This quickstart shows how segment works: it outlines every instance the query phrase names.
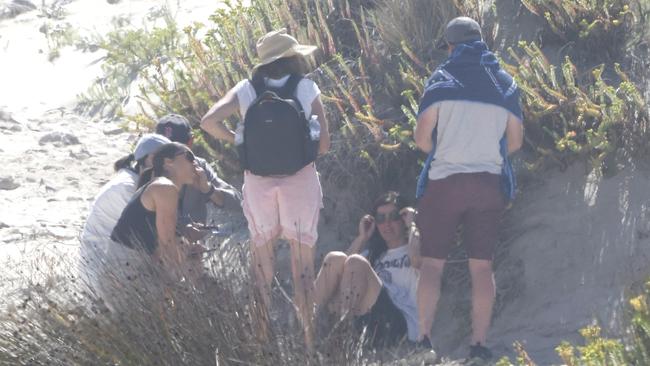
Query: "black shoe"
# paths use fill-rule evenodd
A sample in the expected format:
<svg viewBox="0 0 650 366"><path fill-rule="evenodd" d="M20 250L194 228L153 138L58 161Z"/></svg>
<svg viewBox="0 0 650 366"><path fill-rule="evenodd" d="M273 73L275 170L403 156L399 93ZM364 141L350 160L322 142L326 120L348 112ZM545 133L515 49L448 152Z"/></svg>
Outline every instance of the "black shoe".
<svg viewBox="0 0 650 366"><path fill-rule="evenodd" d="M402 360L407 365L415 365L419 366L426 365L433 365L437 364L438 358L436 352L433 350L432 345L428 337L426 335L422 341L415 343L413 350L409 356Z"/></svg>
<svg viewBox="0 0 650 366"><path fill-rule="evenodd" d="M432 344L428 336L424 336L424 338L420 341L415 344L415 347L418 349L433 349Z"/></svg>
<svg viewBox="0 0 650 366"><path fill-rule="evenodd" d="M492 358L492 353L488 348L483 346L479 343L475 345L470 346L469 359L473 359L477 358L486 361Z"/></svg>

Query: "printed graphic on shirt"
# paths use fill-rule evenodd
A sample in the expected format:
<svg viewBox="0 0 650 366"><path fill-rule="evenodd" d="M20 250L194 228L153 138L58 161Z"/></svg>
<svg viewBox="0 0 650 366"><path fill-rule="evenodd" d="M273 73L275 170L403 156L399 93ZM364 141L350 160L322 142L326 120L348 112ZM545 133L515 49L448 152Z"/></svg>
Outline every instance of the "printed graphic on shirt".
<svg viewBox="0 0 650 366"><path fill-rule="evenodd" d="M416 290L419 275L417 269L411 267L411 260L409 255L407 246L401 246L401 247L390 249L379 259L374 263L373 267L378 276L381 280L395 306L401 310L407 322L409 339L415 340L418 332L417 319Z"/></svg>
<svg viewBox="0 0 650 366"><path fill-rule="evenodd" d="M391 269L400 269L411 266L410 256L407 253L400 258L394 258L386 260L378 260L375 265L375 270L378 276L382 281L385 285L391 285L393 282Z"/></svg>

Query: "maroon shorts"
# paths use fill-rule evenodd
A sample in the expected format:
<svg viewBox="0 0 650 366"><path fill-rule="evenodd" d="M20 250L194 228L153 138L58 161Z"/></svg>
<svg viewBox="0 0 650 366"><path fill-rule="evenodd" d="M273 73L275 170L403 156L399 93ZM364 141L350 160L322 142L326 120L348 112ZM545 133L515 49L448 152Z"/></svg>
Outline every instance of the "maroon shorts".
<svg viewBox="0 0 650 366"><path fill-rule="evenodd" d="M455 236L458 225L462 223L463 237L463 242L470 258L477 259L492 260L495 246L498 240L498 229L505 207L505 202L500 187L500 176L488 173L458 173L439 180L429 180L424 194L418 202L418 212L416 221L421 237L421 256L440 259L446 259L453 248L455 243Z"/></svg>

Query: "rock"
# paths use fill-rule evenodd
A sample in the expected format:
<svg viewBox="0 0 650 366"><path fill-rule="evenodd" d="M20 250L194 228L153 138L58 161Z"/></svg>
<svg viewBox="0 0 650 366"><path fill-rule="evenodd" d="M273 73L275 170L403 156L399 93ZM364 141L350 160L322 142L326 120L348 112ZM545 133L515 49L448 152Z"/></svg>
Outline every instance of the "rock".
<svg viewBox="0 0 650 366"><path fill-rule="evenodd" d="M19 124L18 123L14 123L0 122L0 130L4 130L12 132L18 132L22 131L22 126Z"/></svg>
<svg viewBox="0 0 650 366"><path fill-rule="evenodd" d="M112 128L104 129L103 132L106 135L117 135L122 133L125 131L120 127L115 127L117 128Z"/></svg>
<svg viewBox="0 0 650 366"><path fill-rule="evenodd" d="M53 143L56 145L71 145L80 144L79 139L74 135L68 133L60 132L52 132L45 135L39 140L39 145L43 145L47 143Z"/></svg>
<svg viewBox="0 0 650 366"><path fill-rule="evenodd" d="M10 176L2 176L4 177L0 177L0 190L13 190L21 186L20 185L20 184L14 180L14 178Z"/></svg>
<svg viewBox="0 0 650 366"><path fill-rule="evenodd" d="M76 233L72 230L70 228L60 227L53 227L51 226L46 228L47 233L54 237L58 239L71 239L76 237Z"/></svg>
<svg viewBox="0 0 650 366"><path fill-rule="evenodd" d="M6 224L5 223L0 221L0 229L7 228L11 227L10 226Z"/></svg>
<svg viewBox="0 0 650 366"><path fill-rule="evenodd" d="M23 129L20 122L16 121L11 114L3 110L0 110L0 130L6 130L14 132L19 132Z"/></svg>
<svg viewBox="0 0 650 366"><path fill-rule="evenodd" d="M3 235L4 236L0 240L5 243L16 242L21 241L23 238L24 237L20 234L13 233L15 234Z"/></svg>
<svg viewBox="0 0 650 366"><path fill-rule="evenodd" d="M0 120L5 121L13 121L12 115L10 113L3 110L0 110Z"/></svg>
<svg viewBox="0 0 650 366"><path fill-rule="evenodd" d="M85 148L83 148L78 151L72 151L72 150L69 152L69 156L75 159L80 160L84 160L92 156Z"/></svg>
<svg viewBox="0 0 650 366"><path fill-rule="evenodd" d="M39 183L39 187L43 187L45 191L45 192L50 193L57 192L58 190L58 188L54 187L43 179L42 177Z"/></svg>
<svg viewBox="0 0 650 366"><path fill-rule="evenodd" d="M25 0L14 0L10 2L5 2L4 4L0 4L0 19L5 19L12 18L20 14L31 11L37 9L35 5L29 1Z"/></svg>

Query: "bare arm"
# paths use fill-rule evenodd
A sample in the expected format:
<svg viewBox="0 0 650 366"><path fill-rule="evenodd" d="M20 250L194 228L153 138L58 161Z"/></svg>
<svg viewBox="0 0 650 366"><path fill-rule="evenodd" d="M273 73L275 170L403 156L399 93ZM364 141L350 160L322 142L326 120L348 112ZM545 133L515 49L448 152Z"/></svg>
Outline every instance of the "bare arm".
<svg viewBox="0 0 650 366"><path fill-rule="evenodd" d="M206 196L206 203L208 199L218 206L230 209L240 206L241 198L239 192L231 186L219 178L210 165L204 159L199 159L199 166L196 170L197 172L193 186L205 195L211 191L210 197Z"/></svg>
<svg viewBox="0 0 650 366"><path fill-rule="evenodd" d="M414 137L416 145L418 148L428 154L433 148L432 133L438 121L438 106L430 106L421 113L418 116L414 133Z"/></svg>
<svg viewBox="0 0 650 366"><path fill-rule="evenodd" d="M522 147L524 134L523 124L521 120L512 114L510 113L507 121L506 132L508 154L512 154L514 152L518 150Z"/></svg>
<svg viewBox="0 0 650 366"><path fill-rule="evenodd" d="M181 269L184 258L182 251L176 237L177 210L178 198L178 189L170 182L161 180L149 186L146 198L148 202L152 202L154 210L156 214L156 230L158 237L158 246L157 251L164 265L175 274L179 274Z"/></svg>
<svg viewBox="0 0 650 366"><path fill-rule="evenodd" d="M421 267L422 258L420 254L421 248L419 233L415 222L416 210L411 207L406 207L400 210L400 214L403 220L407 231L408 247L408 254L411 261L411 266L417 269Z"/></svg>
<svg viewBox="0 0 650 366"><path fill-rule="evenodd" d="M361 218L359 225L359 232L357 237L355 238L346 252L347 255L358 254L360 253L372 235L376 227L374 219L371 215L366 215Z"/></svg>
<svg viewBox="0 0 650 366"><path fill-rule="evenodd" d="M211 108L203 117L199 126L210 135L217 139L226 141L230 143L234 143L235 133L224 125L223 121L237 112L239 107L238 99L235 90L231 89L216 103Z"/></svg>
<svg viewBox="0 0 650 366"><path fill-rule="evenodd" d="M328 122L326 118L324 108L319 94L312 103L312 113L316 115L320 124L320 132L319 155L324 154L328 152L330 147L330 140L329 127Z"/></svg>
<svg viewBox="0 0 650 366"><path fill-rule="evenodd" d="M411 267L418 269L421 267L422 259L420 252L421 252L421 244L419 232L415 224L411 224L408 229L408 252L411 262Z"/></svg>

